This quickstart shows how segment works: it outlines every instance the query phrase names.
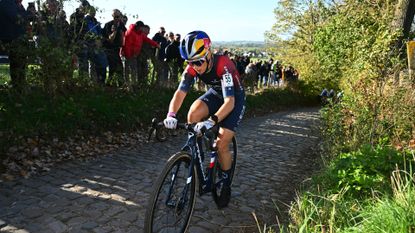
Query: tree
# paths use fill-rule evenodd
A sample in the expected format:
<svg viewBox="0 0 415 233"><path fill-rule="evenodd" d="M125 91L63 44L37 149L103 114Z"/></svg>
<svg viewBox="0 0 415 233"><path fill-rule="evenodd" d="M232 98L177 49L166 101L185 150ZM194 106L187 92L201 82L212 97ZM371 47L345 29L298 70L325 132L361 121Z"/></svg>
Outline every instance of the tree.
<svg viewBox="0 0 415 233"><path fill-rule="evenodd" d="M412 23L414 19L415 11L415 0L399 0L399 1L396 6L395 13L395 17L392 26L393 27L397 30L402 30L402 38L400 39L408 39Z"/></svg>

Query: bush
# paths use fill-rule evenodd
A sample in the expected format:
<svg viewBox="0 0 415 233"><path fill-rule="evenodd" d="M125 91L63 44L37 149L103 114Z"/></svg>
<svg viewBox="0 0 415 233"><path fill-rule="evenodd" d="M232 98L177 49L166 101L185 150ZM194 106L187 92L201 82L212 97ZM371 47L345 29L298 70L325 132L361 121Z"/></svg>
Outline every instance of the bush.
<svg viewBox="0 0 415 233"><path fill-rule="evenodd" d="M352 152L340 154L338 158L334 159L328 167L327 176L329 181L328 184L332 184L332 187L327 187L328 189L337 190L348 190L348 195L354 198L371 196L372 192L391 193L391 188L389 182L389 178L396 167L404 167L405 163L405 159L403 155L397 151L389 147L380 145L373 149L370 145L365 145L359 150Z"/></svg>

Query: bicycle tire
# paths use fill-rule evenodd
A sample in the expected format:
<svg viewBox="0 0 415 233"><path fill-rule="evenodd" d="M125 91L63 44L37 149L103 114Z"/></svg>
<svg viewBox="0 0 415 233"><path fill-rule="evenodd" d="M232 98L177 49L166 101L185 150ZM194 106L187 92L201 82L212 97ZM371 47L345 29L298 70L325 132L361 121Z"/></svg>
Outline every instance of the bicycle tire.
<svg viewBox="0 0 415 233"><path fill-rule="evenodd" d="M182 152L178 152L169 158L169 159L157 181L153 187L153 191L146 211L146 215L144 225L144 232L149 233L158 232L186 232L194 209L195 201L197 176L196 169L194 166L190 169L193 169L193 175L191 183L187 192L188 196L187 202L181 210L180 205L180 197L184 187L185 187L190 165L191 157L188 153ZM156 214L163 211L167 212L165 217L169 221L169 217L174 221L173 225L168 223L165 227L163 223ZM170 187L168 186L172 184L173 190L171 201L166 201ZM182 223L176 226L178 217L184 217ZM180 173L172 176L172 172L176 167ZM185 166L180 166L183 162ZM176 204L170 204L176 201ZM187 210L183 211L186 206ZM172 216L167 216L169 213Z"/></svg>
<svg viewBox="0 0 415 233"><path fill-rule="evenodd" d="M212 196L216 204L217 204L220 197L220 191L218 188L220 183L221 171L220 166L219 159L217 159L214 166L212 174ZM229 151L231 151L232 161L230 179L231 186L233 182L233 178L235 173L237 161L237 142L235 137L233 137L232 142L230 146L232 150Z"/></svg>

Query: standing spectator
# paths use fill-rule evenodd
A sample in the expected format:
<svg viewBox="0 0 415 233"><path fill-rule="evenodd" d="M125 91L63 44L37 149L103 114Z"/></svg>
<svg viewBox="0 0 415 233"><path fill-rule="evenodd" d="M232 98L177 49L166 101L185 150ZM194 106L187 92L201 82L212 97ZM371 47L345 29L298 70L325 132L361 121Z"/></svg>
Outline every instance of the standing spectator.
<svg viewBox="0 0 415 233"><path fill-rule="evenodd" d="M9 57L10 67L11 86L17 90L21 90L24 86L25 82L25 74L27 61L25 47L26 41L25 43L26 22L27 14L20 0L0 0L0 50L4 50Z"/></svg>
<svg viewBox="0 0 415 233"><path fill-rule="evenodd" d="M121 50L121 54L126 57L126 75L125 73L126 81L129 82L131 77L131 82L137 84L138 82L138 74L137 70L138 62L137 57L139 56L144 42L149 44L155 47L159 47L158 43L149 39L143 31L144 24L142 21L138 21L134 24L131 24L128 29L125 35L125 42Z"/></svg>
<svg viewBox="0 0 415 233"><path fill-rule="evenodd" d="M164 62L165 56L165 50L168 44L168 42L165 36L165 32L166 32L164 27L160 27L160 30L153 36L152 40L153 40L159 43L160 47L160 49L156 50L157 52L156 56L158 59L156 67L158 75L158 79L157 81L161 86L163 83L167 83L168 75L168 67L165 61Z"/></svg>
<svg viewBox="0 0 415 233"><path fill-rule="evenodd" d="M274 76L272 70L272 66L273 62L274 62L272 58L270 58L270 59L267 63L267 69L268 73L267 76L267 80L266 84L267 86L271 86L272 83L273 85Z"/></svg>
<svg viewBox="0 0 415 233"><path fill-rule="evenodd" d="M90 68L91 77L96 77L96 81L100 84L105 84L106 75L106 71L108 64L107 58L105 53L102 47L102 31L101 24L97 20L95 16L96 12L95 7L89 7L88 13L85 17L85 24L87 28L87 32L85 36L86 41L87 45L87 56L90 62Z"/></svg>
<svg viewBox="0 0 415 233"><path fill-rule="evenodd" d="M40 17L35 7L35 2L29 2L26 10L27 14L28 31L27 32L29 40L33 38L33 31L35 26L38 21L39 17Z"/></svg>
<svg viewBox="0 0 415 233"><path fill-rule="evenodd" d="M113 20L112 20L105 24L103 31L103 44L107 56L109 67L109 79L112 81L118 82L118 84L122 85L123 81L122 82L123 74L123 66L122 61L120 55L120 49L123 45L124 35L126 31L126 27L122 21L123 14L117 9L114 9L112 14Z"/></svg>
<svg viewBox="0 0 415 233"><path fill-rule="evenodd" d="M181 35L179 34L174 35L172 31L169 34L170 43L166 48L166 56L165 60L167 63L169 67L169 83L170 87L174 87L177 86L179 72L180 74L183 70L183 65L184 61L181 56L179 48Z"/></svg>
<svg viewBox="0 0 415 233"><path fill-rule="evenodd" d="M85 40L85 36L87 32L87 25L85 25L86 21L84 19L88 9L91 7L88 1L82 0L80 5L70 17L70 22L69 33L71 38L71 42L76 56L76 60L74 61L74 65L78 65L79 71L79 76L86 76L87 74L86 70L88 70L88 48L87 44Z"/></svg>
<svg viewBox="0 0 415 233"><path fill-rule="evenodd" d="M261 64L259 71L259 77L260 75L259 82L260 88L265 88L263 87L267 86L269 71L268 67L268 62L263 61Z"/></svg>
<svg viewBox="0 0 415 233"><path fill-rule="evenodd" d="M137 57L138 65L138 78L142 81L139 83L144 84L148 83L147 82L148 77L149 73L149 61L147 60L151 60L154 68L156 62L156 58L153 49L149 44L145 43L146 44L143 44L142 50L140 56ZM143 28L143 33L147 38L150 33L150 28L148 25L144 25ZM152 84L154 80L153 79L149 81Z"/></svg>
<svg viewBox="0 0 415 233"><path fill-rule="evenodd" d="M277 59L272 65L271 69L272 69L273 76L274 80L274 83L272 83L278 87L280 86L280 81L282 77L282 68L280 63Z"/></svg>
<svg viewBox="0 0 415 233"><path fill-rule="evenodd" d="M62 88L64 84L69 84L73 74L72 58L69 52L69 45L70 41L69 34L69 24L66 20L66 16L65 12L61 10L62 8L61 4L56 0L47 0L42 4L42 8L39 13L41 18L35 28L35 33L37 37L36 42L37 46L36 55L42 65L40 66L45 87L50 93ZM59 71L59 75L55 74Z"/></svg>
<svg viewBox="0 0 415 233"><path fill-rule="evenodd" d="M285 81L288 83L293 81L293 69L291 65L290 65L284 69L284 73Z"/></svg>
<svg viewBox="0 0 415 233"><path fill-rule="evenodd" d="M255 87L257 87L257 83L256 82L258 74L257 69L257 68L253 63L249 63L246 67L245 72L244 84L249 90L251 93L255 93Z"/></svg>
<svg viewBox="0 0 415 233"><path fill-rule="evenodd" d="M240 56L235 56L236 66L237 69L243 81L243 78L245 74L246 65L245 64L243 61L242 57Z"/></svg>

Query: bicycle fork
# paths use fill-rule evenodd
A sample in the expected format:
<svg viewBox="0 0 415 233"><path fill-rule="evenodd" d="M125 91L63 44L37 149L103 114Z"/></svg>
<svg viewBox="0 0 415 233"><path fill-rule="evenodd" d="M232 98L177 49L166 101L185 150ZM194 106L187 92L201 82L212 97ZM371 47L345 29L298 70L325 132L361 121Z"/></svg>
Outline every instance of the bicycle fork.
<svg viewBox="0 0 415 233"><path fill-rule="evenodd" d="M178 213L179 214L184 207L188 200L188 196L189 186L191 185L193 177L193 173L194 161L192 160L189 166L188 177L187 175L186 183L180 195L177 200L173 200L172 197L172 193L174 186L176 182L177 175L180 169L180 165L179 163L171 177L170 185L168 195L165 203L168 207L175 208Z"/></svg>

